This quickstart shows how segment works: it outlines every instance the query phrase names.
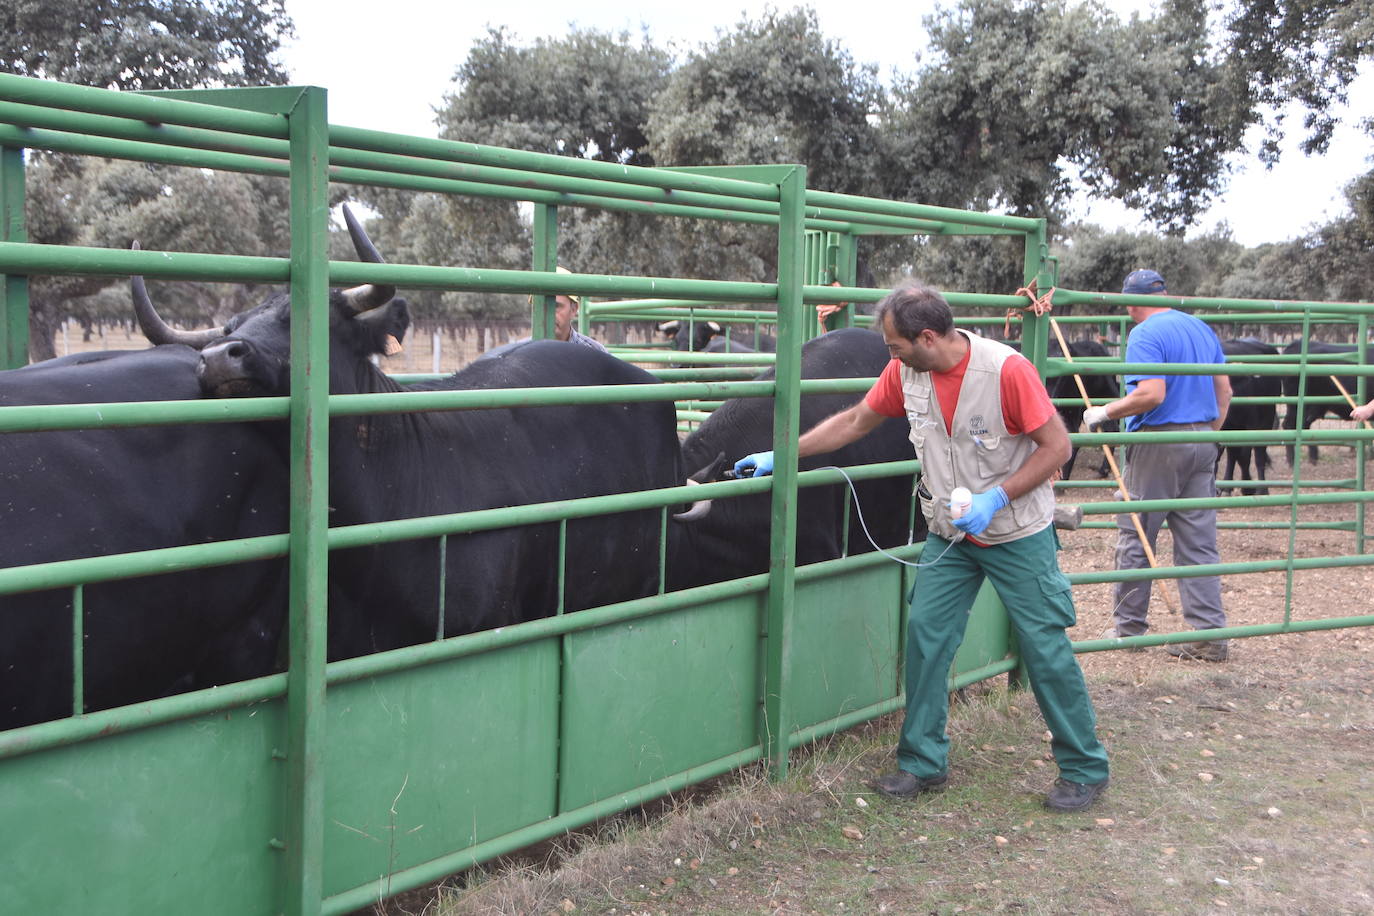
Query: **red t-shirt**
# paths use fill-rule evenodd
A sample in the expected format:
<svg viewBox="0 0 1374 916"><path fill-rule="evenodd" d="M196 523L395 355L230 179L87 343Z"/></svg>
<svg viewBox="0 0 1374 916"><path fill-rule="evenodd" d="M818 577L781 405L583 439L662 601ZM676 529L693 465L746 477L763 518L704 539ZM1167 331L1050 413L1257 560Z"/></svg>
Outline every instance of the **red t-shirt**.
<svg viewBox="0 0 1374 916"><path fill-rule="evenodd" d="M1034 431L1047 422L1055 411L1044 386L1030 361L1020 354L1013 354L1004 362L1000 376L1000 391L1005 425L1010 435L1017 435ZM864 399L874 411L889 417L905 417L905 404L900 373L902 365L895 357L889 363ZM944 418L947 434L951 434L953 417L971 353L971 349L958 364L947 372L932 372L931 376Z"/></svg>

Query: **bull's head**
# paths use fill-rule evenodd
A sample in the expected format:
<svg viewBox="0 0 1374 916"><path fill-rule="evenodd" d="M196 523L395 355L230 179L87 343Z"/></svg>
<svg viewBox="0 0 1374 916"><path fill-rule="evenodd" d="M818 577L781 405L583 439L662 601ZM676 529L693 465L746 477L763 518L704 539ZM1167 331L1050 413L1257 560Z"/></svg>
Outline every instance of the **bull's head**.
<svg viewBox="0 0 1374 916"><path fill-rule="evenodd" d="M687 333L688 323L675 319L660 323L656 328L664 338L673 342L675 350L703 351L712 337L724 333L720 324L714 321L698 321L694 323L691 338Z"/></svg>
<svg viewBox="0 0 1374 916"><path fill-rule="evenodd" d="M153 344L183 344L202 351L198 372L203 390L215 396L247 396L285 393L288 386L290 339L290 300L285 294L275 293L260 305L231 319L224 327L193 331L180 331L167 326L154 309L141 276L132 278L135 312L144 335ZM404 300L394 299L395 288L389 285L369 284L330 292L332 342L345 347L355 358L392 352L410 322ZM383 264L384 260L346 204L342 211L360 261Z"/></svg>

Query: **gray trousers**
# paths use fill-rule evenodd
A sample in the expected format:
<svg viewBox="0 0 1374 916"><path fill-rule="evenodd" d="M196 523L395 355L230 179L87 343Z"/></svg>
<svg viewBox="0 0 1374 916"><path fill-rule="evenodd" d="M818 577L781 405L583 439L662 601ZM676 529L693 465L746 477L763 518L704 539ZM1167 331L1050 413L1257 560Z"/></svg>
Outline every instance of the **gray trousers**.
<svg viewBox="0 0 1374 916"><path fill-rule="evenodd" d="M1140 444L1131 444L1126 451L1125 484L1133 499L1201 498L1216 497L1215 481L1217 449L1213 443ZM1221 562L1217 546L1216 511L1211 509L1142 513L1139 517L1153 551L1160 528L1167 517L1173 541L1173 566L1200 565ZM1184 618L1195 630L1226 627L1219 576L1176 579ZM1119 636L1141 635L1149 628L1147 620L1152 581L1118 582L1114 590L1114 624ZM1129 514L1118 515L1117 569L1148 568L1148 560ZM1168 425L1164 430L1211 429L1208 424Z"/></svg>

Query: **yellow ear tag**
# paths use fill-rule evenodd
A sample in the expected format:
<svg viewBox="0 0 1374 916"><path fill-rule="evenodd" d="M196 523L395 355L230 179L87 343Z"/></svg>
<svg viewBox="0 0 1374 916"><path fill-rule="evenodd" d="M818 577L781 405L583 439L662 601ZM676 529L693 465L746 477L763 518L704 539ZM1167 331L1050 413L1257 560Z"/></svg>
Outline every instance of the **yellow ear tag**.
<svg viewBox="0 0 1374 916"><path fill-rule="evenodd" d="M390 357L398 354L403 351L403 347L396 337L388 334L385 339L384 346L384 355Z"/></svg>

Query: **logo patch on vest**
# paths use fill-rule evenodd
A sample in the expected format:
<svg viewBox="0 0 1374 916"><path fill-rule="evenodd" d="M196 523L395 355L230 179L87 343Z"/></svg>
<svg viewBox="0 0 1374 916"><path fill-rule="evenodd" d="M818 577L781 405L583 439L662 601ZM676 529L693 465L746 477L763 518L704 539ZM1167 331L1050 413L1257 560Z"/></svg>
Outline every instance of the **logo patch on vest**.
<svg viewBox="0 0 1374 916"><path fill-rule="evenodd" d="M969 432L970 436L976 437L989 435L990 431L987 427L985 419L982 415L975 415L969 419Z"/></svg>

